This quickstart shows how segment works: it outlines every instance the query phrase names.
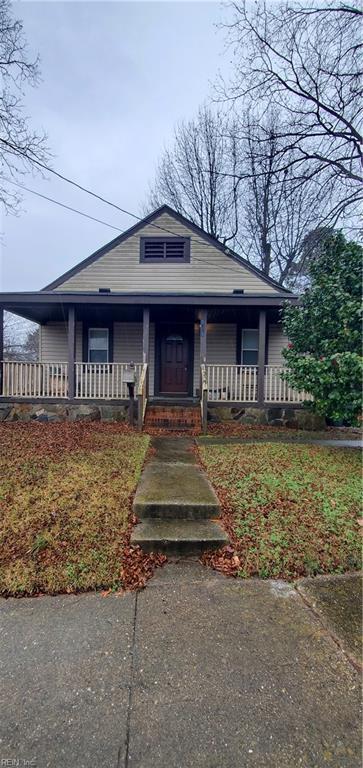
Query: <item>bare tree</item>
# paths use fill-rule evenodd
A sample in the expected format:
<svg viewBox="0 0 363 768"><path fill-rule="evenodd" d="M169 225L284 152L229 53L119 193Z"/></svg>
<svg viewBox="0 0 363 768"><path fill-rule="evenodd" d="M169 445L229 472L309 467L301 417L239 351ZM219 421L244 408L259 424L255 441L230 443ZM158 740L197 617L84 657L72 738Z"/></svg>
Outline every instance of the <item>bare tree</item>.
<svg viewBox="0 0 363 768"><path fill-rule="evenodd" d="M10 0L0 0L0 73L1 77L0 96L0 156L1 160L0 183L0 200L8 211L16 211L21 198L13 189L7 180L29 171L33 167L36 160L43 162L47 160L46 138L44 134L33 131L29 125L29 121L24 112L23 104L24 86L36 86L39 80L39 58L32 60L29 56L23 30L23 25L21 21L13 17Z"/></svg>
<svg viewBox="0 0 363 768"><path fill-rule="evenodd" d="M4 317L4 359L9 360L37 360L39 357L39 326L18 316L5 312Z"/></svg>
<svg viewBox="0 0 363 768"><path fill-rule="evenodd" d="M293 286L305 264L302 252L302 246L312 228L317 228L326 218L335 202L334 190L328 179L323 187L313 178L306 181L304 185L296 185L296 179L292 167L280 168L282 153L288 161L291 150L286 150L286 139L278 138L279 126L278 114L270 109L262 118L248 111L242 117L240 127L239 155L240 159L240 197L239 228L236 240L237 247L243 244L248 258L266 274L274 277L282 284Z"/></svg>
<svg viewBox="0 0 363 768"><path fill-rule="evenodd" d="M322 185L330 181L340 185L340 194L330 218L337 221L344 212L352 213L361 199L361 137L360 130L362 111L361 90L362 74L360 61L362 9L351 4L327 0L321 3L281 2L276 4L262 0L252 3L244 1L233 3L234 17L228 25L230 41L234 50L235 73L231 83L222 86L223 96L236 105L242 100L244 109L248 99L259 105L260 114L273 106L279 115L279 127L276 138L282 140L279 170L292 169L296 185L314 179Z"/></svg>
<svg viewBox="0 0 363 768"><path fill-rule="evenodd" d="M238 161L236 136L224 114L204 106L200 108L196 118L178 125L176 129L173 146L165 149L158 166L155 181L151 188L147 208L154 208L166 203L201 227L210 234L225 243L233 243L238 230L238 191L240 180L236 174ZM217 172L228 167L231 173L231 177L221 175Z"/></svg>

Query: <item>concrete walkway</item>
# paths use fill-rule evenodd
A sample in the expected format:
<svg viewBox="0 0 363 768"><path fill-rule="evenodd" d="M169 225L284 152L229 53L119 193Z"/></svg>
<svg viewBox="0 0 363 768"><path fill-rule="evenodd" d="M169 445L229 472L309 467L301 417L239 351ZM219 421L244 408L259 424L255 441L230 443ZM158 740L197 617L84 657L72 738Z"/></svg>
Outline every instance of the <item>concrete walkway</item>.
<svg viewBox="0 0 363 768"><path fill-rule="evenodd" d="M36 768L93 768L97 766L120 768L301 768L357 768L360 762L359 676L342 649L300 593L285 582L229 580L191 561L165 566L141 593L105 597L95 594L0 601L1 636L0 653L0 760L33 760Z"/></svg>
<svg viewBox="0 0 363 768"><path fill-rule="evenodd" d="M159 437L152 439L151 446L152 454L143 471L134 499L133 510L140 522L134 529L131 536L131 544L140 545L145 552L163 552L169 556L191 555L198 556L206 549L217 548L228 542L228 537L216 519L220 514L219 502L209 481L202 469L198 466L194 448L194 443L191 438Z"/></svg>

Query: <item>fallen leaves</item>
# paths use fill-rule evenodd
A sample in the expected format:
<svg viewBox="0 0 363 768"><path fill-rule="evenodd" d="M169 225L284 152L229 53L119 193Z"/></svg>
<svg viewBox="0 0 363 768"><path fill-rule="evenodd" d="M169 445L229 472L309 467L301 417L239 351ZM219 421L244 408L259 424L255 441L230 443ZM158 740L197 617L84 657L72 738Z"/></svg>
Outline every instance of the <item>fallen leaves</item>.
<svg viewBox="0 0 363 768"><path fill-rule="evenodd" d="M122 561L122 567L120 573L121 580L125 589L130 590L137 590L143 588L147 582L154 574L155 568L163 566L167 561L166 555L155 553L147 554L143 552L139 546L125 546L123 550Z"/></svg>
<svg viewBox="0 0 363 768"><path fill-rule="evenodd" d="M341 449L337 450L318 446L256 443L247 445L204 445L199 449L203 464L218 495L222 511L222 523L229 536L231 544L216 552L204 554L202 562L230 576L252 576L293 579L299 576L353 570L361 566L360 527L358 521L361 505L361 468L359 452Z"/></svg>
<svg viewBox="0 0 363 768"><path fill-rule="evenodd" d="M163 563L163 558L145 555L129 544L131 528L134 522L132 514L132 500L149 445L149 437L130 429L127 425L81 422L54 424L23 423L0 425L0 592L4 595L18 595L68 593L96 589L106 592L143 587L155 568Z"/></svg>

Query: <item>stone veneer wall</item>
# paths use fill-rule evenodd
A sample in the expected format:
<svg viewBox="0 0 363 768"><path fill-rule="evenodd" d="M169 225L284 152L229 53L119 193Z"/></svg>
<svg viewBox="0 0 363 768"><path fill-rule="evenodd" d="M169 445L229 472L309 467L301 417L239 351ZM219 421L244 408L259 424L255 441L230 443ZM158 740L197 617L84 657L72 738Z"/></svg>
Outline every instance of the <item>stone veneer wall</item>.
<svg viewBox="0 0 363 768"><path fill-rule="evenodd" d="M32 421L45 422L80 421L118 421L123 422L128 419L128 404L113 405L111 404L99 404L91 403L87 404L49 403L13 403L0 403L0 422ZM137 405L135 400L135 419Z"/></svg>
<svg viewBox="0 0 363 768"><path fill-rule="evenodd" d="M55 422L66 421L128 421L128 404L115 405L111 404L85 403L76 404L64 403L43 403L5 402L0 404L0 421L10 422L23 421ZM303 408L294 408L290 406L267 406L263 407L218 405L208 404L208 421L213 422L268 425L313 430L323 429L325 425L324 418ZM135 400L135 419L137 405Z"/></svg>
<svg viewBox="0 0 363 768"><path fill-rule="evenodd" d="M208 404L208 422L227 423L233 422L243 424L279 426L309 430L317 430L324 429L326 425L325 418L302 407L284 406L276 406L278 405L260 407L252 406L244 406L244 407L224 405L214 405Z"/></svg>

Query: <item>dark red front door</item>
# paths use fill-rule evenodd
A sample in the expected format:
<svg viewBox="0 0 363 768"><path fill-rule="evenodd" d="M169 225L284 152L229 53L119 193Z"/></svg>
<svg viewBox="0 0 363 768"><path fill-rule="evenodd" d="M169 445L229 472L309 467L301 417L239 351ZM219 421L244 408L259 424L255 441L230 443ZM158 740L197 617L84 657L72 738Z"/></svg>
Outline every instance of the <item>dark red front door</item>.
<svg viewBox="0 0 363 768"><path fill-rule="evenodd" d="M161 339L160 372L160 393L171 394L188 393L188 360L189 356L188 339L183 333L176 332L172 333L164 334Z"/></svg>

